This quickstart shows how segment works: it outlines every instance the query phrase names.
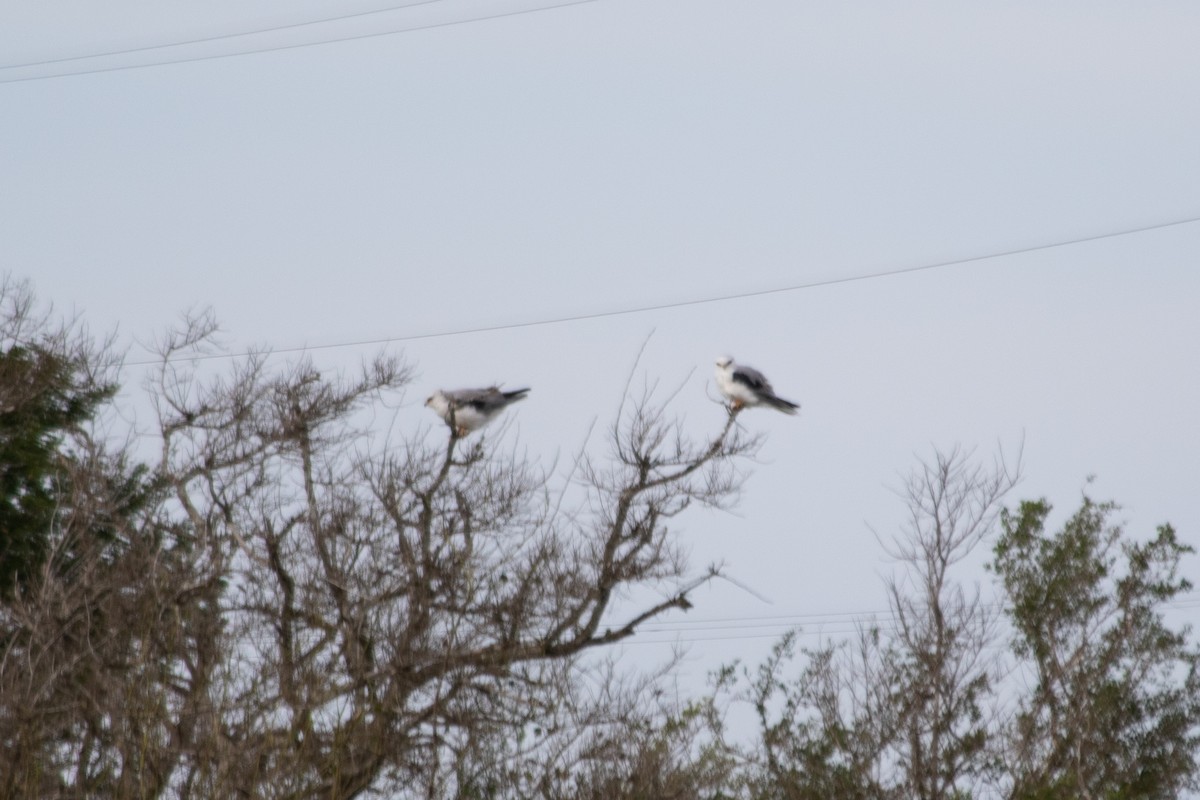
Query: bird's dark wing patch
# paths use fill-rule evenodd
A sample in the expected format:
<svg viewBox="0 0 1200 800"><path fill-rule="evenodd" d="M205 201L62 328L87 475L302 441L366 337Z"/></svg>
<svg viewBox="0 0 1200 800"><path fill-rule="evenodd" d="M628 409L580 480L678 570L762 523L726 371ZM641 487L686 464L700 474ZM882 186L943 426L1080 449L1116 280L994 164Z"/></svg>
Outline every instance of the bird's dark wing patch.
<svg viewBox="0 0 1200 800"><path fill-rule="evenodd" d="M489 402L489 398L482 396L475 396L477 397L464 398L459 404L460 407L469 407L479 411L483 411L496 404L493 402Z"/></svg>
<svg viewBox="0 0 1200 800"><path fill-rule="evenodd" d="M503 392L497 387L490 387L481 389L456 390L452 395L452 399L455 406L461 408L471 408L483 414L493 413L503 408L509 403L523 398L529 389L521 389L509 392Z"/></svg>
<svg viewBox="0 0 1200 800"><path fill-rule="evenodd" d="M481 411L494 402L499 393L493 388L487 389L468 389L456 390L447 394L454 406L460 408L470 408Z"/></svg>
<svg viewBox="0 0 1200 800"><path fill-rule="evenodd" d="M742 384L755 391L770 390L771 387L769 382L762 373L755 369L748 367L738 367L732 372L732 377L735 382Z"/></svg>

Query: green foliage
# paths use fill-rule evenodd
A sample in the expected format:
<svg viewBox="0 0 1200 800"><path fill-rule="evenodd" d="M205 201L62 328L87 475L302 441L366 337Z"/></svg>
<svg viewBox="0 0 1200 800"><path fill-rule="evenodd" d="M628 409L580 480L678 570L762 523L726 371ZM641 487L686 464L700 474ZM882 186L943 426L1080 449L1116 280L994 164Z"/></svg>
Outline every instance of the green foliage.
<svg viewBox="0 0 1200 800"><path fill-rule="evenodd" d="M1118 507L1112 503L1097 503L1085 496L1081 506L1054 535L1044 529L1052 507L1043 500L1022 503L1016 511L1004 513L993 564L1009 600L1008 612L1014 628L1013 652L1027 661L1036 680L1031 695L1023 700L1013 736L1016 750L1013 797L1032 798L1068 796L1168 798L1195 784L1197 748L1200 744L1200 652L1191 644L1189 627L1170 628L1163 616L1163 606L1193 587L1179 575L1179 562L1194 549L1180 542L1171 526L1163 525L1148 543L1131 542L1111 519Z"/></svg>
<svg viewBox="0 0 1200 800"><path fill-rule="evenodd" d="M113 396L114 386L94 382L84 364L64 352L45 346L13 344L0 354L0 595L7 596L42 566L56 515L62 512L64 469L64 438L92 418L100 404Z"/></svg>
<svg viewBox="0 0 1200 800"><path fill-rule="evenodd" d="M803 651L787 636L757 670L742 672L743 696L759 717L759 739L746 749L743 787L746 800L802 800L825 797L1044 800L1084 797L1107 800L1166 800L1196 789L1200 748L1200 654L1189 626L1169 624L1168 606L1193 587L1180 573L1181 561L1195 551L1164 524L1149 541L1135 541L1113 520L1119 507L1086 498L1055 534L1046 529L1052 508L1045 500L1027 501L995 515L989 513L1000 494L989 490L971 514L959 503L924 502L926 498L969 496L981 483L952 457L938 462L953 468L921 473L911 526L895 547L917 580L891 583L894 628L862 628L857 640ZM994 539L993 561L1003 612L963 591L943 568L986 539ZM1002 612L1011 623L1007 649L998 617Z"/></svg>
<svg viewBox="0 0 1200 800"><path fill-rule="evenodd" d="M895 729L895 715L876 715L881 708L865 696L846 697L843 668L850 669L845 650L832 645L816 650L796 650L794 634L779 641L766 661L750 677L749 699L759 720L761 740L752 762L757 763L749 779L750 797L756 800L817 800L831 797L866 800L897 796L878 781L874 761ZM783 669L800 656L806 664L795 680L786 679ZM873 630L864 644L872 650L878 642Z"/></svg>

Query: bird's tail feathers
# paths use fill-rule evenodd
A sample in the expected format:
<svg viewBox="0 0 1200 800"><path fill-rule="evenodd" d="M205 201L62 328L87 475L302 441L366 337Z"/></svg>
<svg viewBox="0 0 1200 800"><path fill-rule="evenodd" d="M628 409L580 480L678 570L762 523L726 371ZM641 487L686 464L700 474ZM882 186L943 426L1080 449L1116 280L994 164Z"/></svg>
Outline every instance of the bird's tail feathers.
<svg viewBox="0 0 1200 800"><path fill-rule="evenodd" d="M793 415L797 414L801 404L777 397L764 398L769 405L778 410L789 415Z"/></svg>

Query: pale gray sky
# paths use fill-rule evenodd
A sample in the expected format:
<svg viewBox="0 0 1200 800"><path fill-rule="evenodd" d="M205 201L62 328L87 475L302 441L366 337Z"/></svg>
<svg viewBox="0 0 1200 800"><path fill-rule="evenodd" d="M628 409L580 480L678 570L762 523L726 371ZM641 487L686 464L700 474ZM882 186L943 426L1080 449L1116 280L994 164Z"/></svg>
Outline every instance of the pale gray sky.
<svg viewBox="0 0 1200 800"><path fill-rule="evenodd" d="M1191 2L796 2L792 0L607 0L462 24L465 19L539 7L538 0L438 1L405 10L183 48L0 72L0 270L31 279L43 297L131 340L147 340L187 308L213 306L232 345L313 346L539 320L771 289L1001 252L1200 216L1200 6ZM512 435L545 462L578 449L593 417L609 420L638 347L653 330L638 374L683 388L676 406L699 435L718 429L722 412L706 398L714 357L725 351L767 372L782 395L804 403L797 419L760 410L742 419L770 437L736 516L690 513L678 533L694 544L695 566L723 559L733 575L773 601L770 606L726 583L701 591L689 620L745 616L740 629L697 632L688 667L697 676L728 658L767 650L750 617L883 609L882 575L891 569L867 525L890 533L904 514L889 487L933 446L1026 447L1021 498L1045 495L1067 512L1092 473L1097 497L1119 500L1135 535L1171 520L1186 541L1200 542L1200 223L922 272L625 316L396 343L421 371L397 426L435 422L420 402L430 389L500 381L534 388L515 413ZM0 54L7 65L209 37L383 7L385 3L245 0L189 5L146 1L10 0L0 6ZM320 367L356 364L372 347L316 350ZM206 56L346 36L353 41L217 59ZM29 81L39 75L187 58L190 62Z"/></svg>

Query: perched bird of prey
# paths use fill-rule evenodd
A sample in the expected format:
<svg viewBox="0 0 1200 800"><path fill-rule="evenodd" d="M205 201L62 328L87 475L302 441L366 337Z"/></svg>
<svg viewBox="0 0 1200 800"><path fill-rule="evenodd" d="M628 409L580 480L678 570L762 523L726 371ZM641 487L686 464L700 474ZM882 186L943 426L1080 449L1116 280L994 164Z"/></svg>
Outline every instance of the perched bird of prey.
<svg viewBox="0 0 1200 800"><path fill-rule="evenodd" d="M788 414L796 414L800 405L777 396L767 378L759 371L750 367L736 364L730 356L722 356L716 360L716 378L719 389L730 402L731 410L736 411L749 406L766 405Z"/></svg>
<svg viewBox="0 0 1200 800"><path fill-rule="evenodd" d="M477 389L437 390L425 401L425 405L444 419L448 425L453 425L460 436L465 435L484 426L502 412L508 405L524 398L531 389L527 388L509 391L505 391L496 386Z"/></svg>

